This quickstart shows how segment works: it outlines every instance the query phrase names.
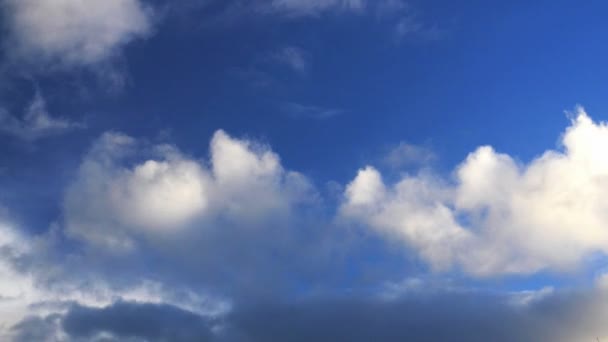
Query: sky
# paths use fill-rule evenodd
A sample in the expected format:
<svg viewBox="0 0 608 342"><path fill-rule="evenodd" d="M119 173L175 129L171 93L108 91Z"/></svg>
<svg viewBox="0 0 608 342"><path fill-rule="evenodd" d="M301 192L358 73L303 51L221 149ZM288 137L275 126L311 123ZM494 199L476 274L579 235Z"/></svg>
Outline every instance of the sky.
<svg viewBox="0 0 608 342"><path fill-rule="evenodd" d="M605 2L543 1L343 0L0 0L0 341L91 341L330 342L389 341L608 341L608 201L608 104L604 92L608 87Z"/></svg>

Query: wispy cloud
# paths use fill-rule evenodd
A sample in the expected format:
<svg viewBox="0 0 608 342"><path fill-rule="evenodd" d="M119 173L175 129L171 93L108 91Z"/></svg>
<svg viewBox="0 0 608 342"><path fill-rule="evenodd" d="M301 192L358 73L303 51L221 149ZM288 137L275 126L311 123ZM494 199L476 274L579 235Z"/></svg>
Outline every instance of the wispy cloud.
<svg viewBox="0 0 608 342"><path fill-rule="evenodd" d="M286 46L274 52L269 55L269 59L278 63L284 65L288 67L294 71L302 75L306 74L309 70L311 65L310 58L310 54L302 48L294 46Z"/></svg>
<svg viewBox="0 0 608 342"><path fill-rule="evenodd" d="M5 109L0 109L0 133L12 136L27 141L34 141L43 138L55 135L59 135L72 130L83 128L84 123L74 122L62 117L54 117L48 112L46 102L40 93L36 92L33 99L26 109L22 118L12 115Z"/></svg>
<svg viewBox="0 0 608 342"><path fill-rule="evenodd" d="M428 146L411 144L406 142L402 142L388 152L384 159L384 162L393 168L397 169L412 166L422 166L430 164L437 159L437 155Z"/></svg>
<svg viewBox="0 0 608 342"><path fill-rule="evenodd" d="M379 18L392 22L395 37L398 41L403 39L413 37L429 40L436 40L441 38L444 32L438 25L428 23L418 8L403 0L387 0L378 2L375 8Z"/></svg>
<svg viewBox="0 0 608 342"><path fill-rule="evenodd" d="M365 8L367 4L368 0L273 0L265 4L260 4L260 8L265 11L273 13L278 13L292 17L313 16L318 16L323 13L331 11L352 12L362 12Z"/></svg>
<svg viewBox="0 0 608 342"><path fill-rule="evenodd" d="M322 120L329 119L344 113L344 110L335 108L329 108L311 105L308 105L292 102L281 103L280 107L281 111L291 118L298 119L311 119Z"/></svg>

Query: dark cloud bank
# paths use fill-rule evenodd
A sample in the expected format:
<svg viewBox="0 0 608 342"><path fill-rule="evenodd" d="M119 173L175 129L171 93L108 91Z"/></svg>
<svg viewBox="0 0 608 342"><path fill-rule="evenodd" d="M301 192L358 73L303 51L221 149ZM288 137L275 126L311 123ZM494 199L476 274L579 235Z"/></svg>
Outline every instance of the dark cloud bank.
<svg viewBox="0 0 608 342"><path fill-rule="evenodd" d="M405 341L583 341L594 336L594 329L600 336L604 319L602 305L597 299L607 299L604 294L560 293L532 299L528 302L517 302L513 296L471 292L408 295L393 300L347 297L328 297L286 302L275 301L253 302L241 305L224 317L205 317L170 305L158 304L140 304L132 302L119 302L104 308L91 308L75 305L64 315L55 314L44 317L29 317L13 328L18 341L51 341L62 333L68 341L197 341L242 342L282 341L286 342L329 341L359 342L368 341L400 342ZM594 315L584 318L581 313Z"/></svg>

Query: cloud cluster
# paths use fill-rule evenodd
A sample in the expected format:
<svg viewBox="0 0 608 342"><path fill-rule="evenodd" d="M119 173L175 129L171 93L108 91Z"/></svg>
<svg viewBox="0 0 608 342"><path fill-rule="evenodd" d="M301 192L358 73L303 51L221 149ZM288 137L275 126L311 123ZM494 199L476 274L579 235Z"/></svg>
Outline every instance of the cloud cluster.
<svg viewBox="0 0 608 342"><path fill-rule="evenodd" d="M2 4L5 14L7 28L10 36L5 45L5 49L18 60L33 61L63 66L85 66L98 63L117 55L123 46L133 40L146 36L151 31L152 15L150 8L138 0L3 0Z"/></svg>
<svg viewBox="0 0 608 342"><path fill-rule="evenodd" d="M580 109L562 138L563 150L549 150L528 163L520 163L508 155L499 153L489 146L484 146L471 153L454 172L454 180L447 180L426 172L405 176L391 187L383 182L380 172L371 167L360 170L356 178L348 185L341 211L342 215L370 226L390 238L402 241L436 269L446 269L457 266L472 274L483 276L514 273L532 273L545 269L564 271L574 270L587 258L596 253L608 253L608 217L604 198L608 190L608 160L604 151L608 148L608 125L594 122Z"/></svg>
<svg viewBox="0 0 608 342"><path fill-rule="evenodd" d="M267 146L251 140L235 138L220 130L212 136L207 157L195 158L168 144L155 144L114 132L105 133L91 146L66 193L61 220L51 232L33 238L19 232L11 222L0 217L0 313L0 337L10 340L44 339L61 341L100 340L188 340L229 341L362 341L377 337L385 341L424 340L573 341L608 336L602 317L608 314L606 276L599 277L593 287L575 292L545 288L537 291L493 292L426 283L423 278L411 278L403 282L391 282L385 274L366 275L362 286L352 274L363 271L351 249L344 264L334 260L351 238L343 225L356 226L418 256L438 271L459 268L474 276L529 274L542 270L569 271L578 269L589 256L608 254L608 212L602 196L608 192L608 124L593 122L581 108L561 138L561 146L524 163L484 145L473 152L453 171L452 179L438 176L427 168L413 174L405 174L396 184L387 184L377 168L363 167L346 187L335 213L324 216L313 210L313 220L305 212L324 203L310 181L302 174L283 168L279 156ZM410 147L398 149L398 160L410 158ZM373 254L382 260L388 246L382 244ZM318 264L325 266L322 273L311 271ZM348 291L338 278L347 278Z"/></svg>

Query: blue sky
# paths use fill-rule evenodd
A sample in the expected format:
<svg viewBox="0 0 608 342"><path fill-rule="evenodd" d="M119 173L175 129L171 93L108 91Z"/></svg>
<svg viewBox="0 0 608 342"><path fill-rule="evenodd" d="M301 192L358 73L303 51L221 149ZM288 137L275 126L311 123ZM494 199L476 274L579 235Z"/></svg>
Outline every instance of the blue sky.
<svg viewBox="0 0 608 342"><path fill-rule="evenodd" d="M608 88L605 6L603 2L544 1L528 2L365 0L1 0L0 71L0 338L12 341L243 341L437 341L592 341L608 337L602 318L607 312L608 217L603 198L608 191L608 131L604 90Z"/></svg>

